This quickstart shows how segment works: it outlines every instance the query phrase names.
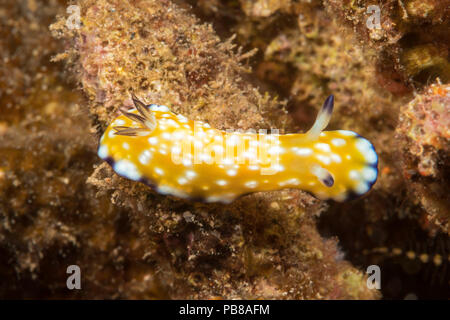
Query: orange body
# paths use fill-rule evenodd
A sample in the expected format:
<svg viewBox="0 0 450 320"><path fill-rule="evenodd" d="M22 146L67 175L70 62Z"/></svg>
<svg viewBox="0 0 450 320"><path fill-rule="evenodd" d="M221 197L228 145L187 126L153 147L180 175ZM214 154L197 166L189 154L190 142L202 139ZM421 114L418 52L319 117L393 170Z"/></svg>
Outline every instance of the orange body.
<svg viewBox="0 0 450 320"><path fill-rule="evenodd" d="M189 120L183 116L172 113L167 107L152 105L147 107L147 117L153 117L148 130L142 129L142 123L129 114L139 115L137 108L115 119L102 136L98 153L101 158L108 161L116 172L122 176L154 186L158 192L184 198L199 199L209 202L221 202L228 203L240 196L251 192L273 190L285 188L298 188L310 192L321 199L331 199L342 201L364 194L371 188L377 177L377 155L369 141L350 131L321 131L316 134L309 133L280 135L262 132L256 133L226 132L212 128L206 123ZM140 131L121 131L116 128L134 128Z"/></svg>

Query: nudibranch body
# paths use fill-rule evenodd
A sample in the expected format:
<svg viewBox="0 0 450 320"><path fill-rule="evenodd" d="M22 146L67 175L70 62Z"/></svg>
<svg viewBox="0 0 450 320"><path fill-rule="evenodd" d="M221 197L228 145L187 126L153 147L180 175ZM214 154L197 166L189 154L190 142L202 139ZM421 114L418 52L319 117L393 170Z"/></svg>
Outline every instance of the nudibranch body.
<svg viewBox="0 0 450 320"><path fill-rule="evenodd" d="M351 131L342 130L332 131L323 131L330 119L333 107L333 95L327 99L312 128L304 134L268 134L263 131L257 132L227 132L211 128L207 123L189 120L183 116L172 112L165 106L145 105L133 96L135 108L116 118L109 126L101 138L98 152L99 156L110 164L116 173L131 180L143 182L153 187L160 193L196 200L228 203L247 193L288 188L298 188L309 192L321 199L332 199L336 201L344 201L365 194L376 181L378 172L377 167L378 158L372 145L368 140Z"/></svg>

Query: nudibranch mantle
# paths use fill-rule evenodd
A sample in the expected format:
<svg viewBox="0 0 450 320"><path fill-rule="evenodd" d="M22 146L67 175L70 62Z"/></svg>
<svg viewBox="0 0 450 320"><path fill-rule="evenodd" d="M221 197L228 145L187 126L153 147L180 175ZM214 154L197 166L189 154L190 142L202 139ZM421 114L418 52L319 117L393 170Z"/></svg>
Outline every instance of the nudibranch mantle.
<svg viewBox="0 0 450 320"><path fill-rule="evenodd" d="M117 174L132 180L142 182L153 187L157 192L182 198L210 202L230 203L238 197L253 192L292 188L302 189L311 193L321 199L332 199L336 201L345 201L367 193L378 178L378 158L373 146L369 141L354 132L345 130L323 131L331 117L334 100L333 96L329 97L320 111L312 128L304 134L268 134L264 132L232 132L213 129L205 122L189 120L184 116L171 112L167 106L146 105L133 96L133 101L136 108L123 113L112 122L101 137L98 152L99 157L108 162Z"/></svg>

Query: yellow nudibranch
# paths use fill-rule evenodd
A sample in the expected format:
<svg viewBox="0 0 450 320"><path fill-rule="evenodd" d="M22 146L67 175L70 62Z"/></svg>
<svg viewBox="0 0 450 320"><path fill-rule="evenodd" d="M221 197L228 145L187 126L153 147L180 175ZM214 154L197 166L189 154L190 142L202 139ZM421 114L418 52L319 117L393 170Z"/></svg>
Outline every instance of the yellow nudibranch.
<svg viewBox="0 0 450 320"><path fill-rule="evenodd" d="M289 134L279 135L273 130L269 135L264 130L249 132L234 132L218 130L201 121L193 121L170 111L168 107L151 104L146 106L133 95L133 101L136 108L123 113L110 124L101 138L98 153L99 157L108 162L117 174L132 180L142 182L154 188L157 192L182 198L208 202L216 202L229 203L238 197L253 192L292 188L302 189L311 193L321 199L332 199L336 201L345 201L362 195L368 192L377 179L378 172L377 168L378 158L373 146L369 141L354 132L345 130L322 131L328 125L333 109L334 99L332 95L327 98L312 128L304 134Z"/></svg>

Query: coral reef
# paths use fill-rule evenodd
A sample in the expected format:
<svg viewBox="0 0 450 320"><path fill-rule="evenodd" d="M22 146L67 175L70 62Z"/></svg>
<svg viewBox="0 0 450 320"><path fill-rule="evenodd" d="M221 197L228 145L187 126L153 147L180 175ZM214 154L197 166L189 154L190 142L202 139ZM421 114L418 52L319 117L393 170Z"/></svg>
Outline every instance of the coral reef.
<svg viewBox="0 0 450 320"><path fill-rule="evenodd" d="M2 3L0 11L0 45L3 64L0 70L0 165L0 255L2 259L0 266L0 298L118 298L122 297L145 298L167 298L155 275L154 269L142 262L143 248L139 243L137 233L132 230L127 211L112 204L108 197L96 195L97 191L86 185L86 180L98 161L95 150L96 142L89 128L89 118L82 108L84 100L73 84L67 81L68 75L63 69L63 65L50 62L51 57L60 52L62 45L53 39L48 28L58 14L64 14L66 6L55 1L19 1ZM66 268L73 263L82 266L82 291L68 291L66 284Z"/></svg>
<svg viewBox="0 0 450 320"><path fill-rule="evenodd" d="M0 70L0 135L0 253L6 262L0 266L0 297L29 298L218 299L377 299L381 293L367 288L365 270L369 264L380 264L383 274L382 294L387 298L402 298L411 292L419 297L448 297L448 251L450 247L448 232L448 127L448 84L421 87L437 75L443 83L448 82L448 8L436 1L385 1L381 11L382 30L369 30L365 27L368 1L309 1L149 0L135 1L101 0L58 1L24 0L2 4L0 11L0 52L4 65ZM97 140L121 107L131 106L130 91L149 103L163 104L192 119L203 120L220 129L277 128L284 133L301 131L310 126L326 95L336 94L336 110L329 129L353 129L372 141L380 157L380 178L371 193L363 199L343 204L322 202L298 190L257 193L243 197L229 205L195 203L157 194L147 187L121 178L96 156ZM83 291L66 290L67 266L74 264L81 266ZM66 26L69 3L80 7L81 24L72 29ZM424 273L431 268L439 280L429 281ZM413 97L414 86L420 92Z"/></svg>
<svg viewBox="0 0 450 320"><path fill-rule="evenodd" d="M223 1L200 3L197 14L212 22L224 37L235 31L239 44L249 48L259 47L259 53L253 58L254 74L264 85L288 100L287 107L295 123L286 130L294 132L311 124L319 101L332 92L336 97L336 111L331 124L332 128L352 128L369 138L374 144L380 157L380 176L374 190L363 200L342 205L332 205L320 218L320 231L327 235L337 235L348 259L360 266L371 265L374 258L382 269L389 270L390 274L384 276L396 284L381 290L386 298L402 298L414 291L418 297L437 297L448 291L449 275L446 269L450 241L448 236L439 234L439 228L429 223L428 215L413 197L407 197L411 182L403 175L402 156L397 150L405 143L395 135L401 108L412 99L411 82L403 77L398 62L399 55L387 54L392 49L387 42L376 43L362 42L364 34L356 27L353 33L342 25L342 17L330 9L330 2L325 2L327 13L322 6L321 1L291 1L264 18L241 11ZM420 267L410 268L411 260L403 254L394 257L387 253L395 249L401 252L417 252L416 257L423 255L442 257L443 264L432 265L416 260ZM410 55L411 67L421 68L427 66ZM438 274L442 281L430 287L429 275ZM445 189L448 180L434 180L437 188ZM435 44L441 42L440 33L428 34ZM374 256L371 248L385 248ZM436 20L437 28L445 31L440 20ZM413 86L419 86L419 82L413 82ZM378 257L384 252L384 260ZM417 23L410 28L419 28ZM349 234L348 230L359 230ZM445 50L438 55L445 56ZM233 27L227 29L222 24Z"/></svg>
<svg viewBox="0 0 450 320"><path fill-rule="evenodd" d="M244 53L230 41L220 41L210 26L202 24L187 11L167 1L80 1L82 22L81 29L68 30L63 16L52 28L53 35L66 38L64 45L50 37L47 27L56 14L64 14L65 6L56 2L20 1L2 8L0 19L7 37L1 53L9 61L1 75L2 103L9 112L2 113L0 146L3 157L0 163L0 252L8 263L0 267L1 297L34 298L216 298L345 299L373 299L380 295L365 286L366 275L343 259L335 238L325 239L318 234L315 218L327 208L326 204L300 191L288 190L247 196L228 206L199 204L158 195L143 185L131 183L117 176L95 156L97 138L122 105L130 104L129 91L134 91L148 101L167 104L176 111L193 118L205 120L220 128L287 128L291 123L282 102L262 94L247 80L249 68L246 62L255 52ZM66 267L73 264L80 265L82 272L82 291L69 291L66 287ZM67 61L69 72L64 71L62 63L49 63L51 55ZM79 81L84 96L73 90Z"/></svg>

